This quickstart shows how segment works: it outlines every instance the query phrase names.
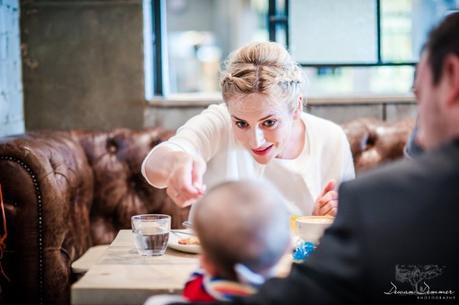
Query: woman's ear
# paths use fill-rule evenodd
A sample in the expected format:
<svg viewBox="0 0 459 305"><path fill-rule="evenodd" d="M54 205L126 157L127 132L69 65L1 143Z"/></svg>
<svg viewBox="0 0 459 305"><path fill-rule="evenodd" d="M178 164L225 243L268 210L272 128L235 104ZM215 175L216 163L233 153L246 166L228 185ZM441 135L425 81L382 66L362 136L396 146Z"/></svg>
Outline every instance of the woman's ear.
<svg viewBox="0 0 459 305"><path fill-rule="evenodd" d="M298 96L295 107L293 111L293 118L295 119L299 119L303 110L303 98L300 94L300 96Z"/></svg>

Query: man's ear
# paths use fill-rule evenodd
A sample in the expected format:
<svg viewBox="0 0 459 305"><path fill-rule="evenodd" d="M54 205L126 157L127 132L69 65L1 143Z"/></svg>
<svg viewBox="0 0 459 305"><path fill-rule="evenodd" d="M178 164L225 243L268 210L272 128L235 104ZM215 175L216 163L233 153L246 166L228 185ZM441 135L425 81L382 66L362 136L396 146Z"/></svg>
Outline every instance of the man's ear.
<svg viewBox="0 0 459 305"><path fill-rule="evenodd" d="M446 106L448 107L459 107L459 57L455 55L450 54L445 57L443 67L443 71L442 80L444 88L442 89L444 90Z"/></svg>
<svg viewBox="0 0 459 305"><path fill-rule="evenodd" d="M302 96L298 96L298 98L296 102L296 105L293 112L293 118L295 119L299 119L303 110L303 98Z"/></svg>

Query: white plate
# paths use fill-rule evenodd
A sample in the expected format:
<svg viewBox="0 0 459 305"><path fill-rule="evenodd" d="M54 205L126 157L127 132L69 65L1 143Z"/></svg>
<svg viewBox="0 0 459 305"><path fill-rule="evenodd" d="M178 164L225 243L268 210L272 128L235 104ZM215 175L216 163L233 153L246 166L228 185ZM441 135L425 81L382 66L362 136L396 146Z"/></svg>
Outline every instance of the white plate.
<svg viewBox="0 0 459 305"><path fill-rule="evenodd" d="M185 229L183 230L175 230L173 231L177 233L170 232L169 234L168 247L169 247L176 250L189 253L200 253L201 249L199 245L186 245L180 244L178 243L179 239L190 237L192 235L186 234L180 234L180 232L185 232L189 233L191 231L186 229Z"/></svg>

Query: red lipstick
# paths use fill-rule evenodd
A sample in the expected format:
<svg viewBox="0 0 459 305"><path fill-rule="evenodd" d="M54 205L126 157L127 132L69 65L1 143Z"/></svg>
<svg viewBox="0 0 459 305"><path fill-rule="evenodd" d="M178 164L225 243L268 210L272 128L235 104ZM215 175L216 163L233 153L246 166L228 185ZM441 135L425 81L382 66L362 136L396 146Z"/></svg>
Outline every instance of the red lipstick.
<svg viewBox="0 0 459 305"><path fill-rule="evenodd" d="M274 145L271 145L265 148L262 148L252 149L252 151L254 154L262 156L268 154L273 146Z"/></svg>

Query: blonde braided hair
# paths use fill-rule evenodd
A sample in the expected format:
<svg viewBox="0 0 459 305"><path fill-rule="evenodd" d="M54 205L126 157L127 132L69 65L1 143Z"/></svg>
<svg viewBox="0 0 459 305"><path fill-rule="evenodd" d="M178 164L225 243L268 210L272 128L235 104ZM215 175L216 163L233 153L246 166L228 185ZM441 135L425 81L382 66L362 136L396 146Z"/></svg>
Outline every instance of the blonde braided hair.
<svg viewBox="0 0 459 305"><path fill-rule="evenodd" d="M305 88L305 79L300 68L292 58L286 49L280 44L273 42L253 42L235 51L228 57L221 75L221 85L223 98L226 103L233 98L254 93L259 93L272 96L288 103L292 110L295 108L298 97L302 95Z"/></svg>

